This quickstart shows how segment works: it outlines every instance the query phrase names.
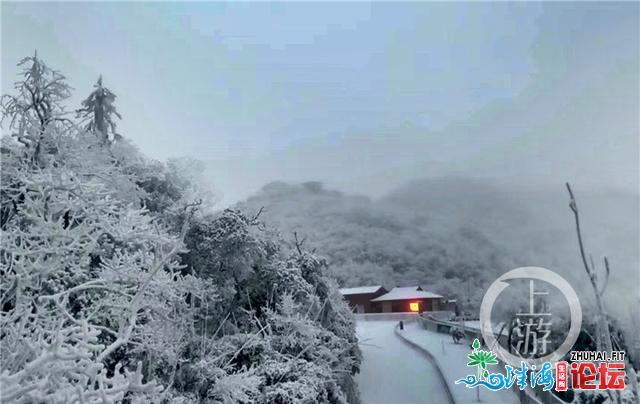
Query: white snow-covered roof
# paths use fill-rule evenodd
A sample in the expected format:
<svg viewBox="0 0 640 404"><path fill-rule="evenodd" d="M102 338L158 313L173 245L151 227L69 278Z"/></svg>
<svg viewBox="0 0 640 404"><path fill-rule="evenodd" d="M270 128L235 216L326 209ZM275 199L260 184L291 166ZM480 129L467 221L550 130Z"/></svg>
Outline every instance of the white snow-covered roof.
<svg viewBox="0 0 640 404"><path fill-rule="evenodd" d="M436 298L443 298L443 296L431 292L420 290L418 290L419 286L414 286L412 287L397 287L393 289L389 292L377 298L370 300L373 301L382 301L405 300L415 299Z"/></svg>
<svg viewBox="0 0 640 404"><path fill-rule="evenodd" d="M378 285L376 286L366 286L349 288L345 288L339 289L339 291L343 296L346 295L369 294L377 292L378 290L382 288L382 286Z"/></svg>

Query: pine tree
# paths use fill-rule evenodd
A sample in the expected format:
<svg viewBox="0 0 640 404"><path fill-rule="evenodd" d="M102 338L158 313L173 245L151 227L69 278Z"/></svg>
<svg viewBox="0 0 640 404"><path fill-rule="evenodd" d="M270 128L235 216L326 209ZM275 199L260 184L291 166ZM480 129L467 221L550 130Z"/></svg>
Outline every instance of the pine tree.
<svg viewBox="0 0 640 404"><path fill-rule="evenodd" d="M105 144L117 139L121 136L117 134L115 118L122 119L115 106L116 95L107 88L103 86L101 75L94 86L94 91L81 103L82 107L77 111L78 117L87 122L86 129L96 135Z"/></svg>
<svg viewBox="0 0 640 404"><path fill-rule="evenodd" d="M2 237L0 241L0 294L2 306L0 313L0 356L2 364L0 375L0 401L4 403L43 402L120 402L126 396L147 402L158 401L162 383L169 379L148 373L149 355L158 363L171 365L183 347L183 340L190 330L192 308L185 304L188 293L197 296L215 295L211 284L206 294L199 279L180 275L178 257L188 222L183 222L182 232L172 232L155 222L155 218L137 204L135 177L129 172L127 164L119 164L100 147L101 142L71 121L62 121L68 87L61 76L35 57L23 59L21 65L30 64L22 81L16 84L17 95L3 97L3 115L14 132L2 138Z"/></svg>

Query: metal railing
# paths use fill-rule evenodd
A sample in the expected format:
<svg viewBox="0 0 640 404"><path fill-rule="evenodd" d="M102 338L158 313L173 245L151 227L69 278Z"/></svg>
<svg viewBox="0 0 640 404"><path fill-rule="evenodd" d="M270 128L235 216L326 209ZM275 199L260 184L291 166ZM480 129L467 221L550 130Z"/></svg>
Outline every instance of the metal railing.
<svg viewBox="0 0 640 404"><path fill-rule="evenodd" d="M424 313L418 317L418 323L427 330L436 332L450 334L451 328L456 327L464 333L469 341L475 338L482 339L481 331L474 327L463 326L462 324L433 317L428 313ZM524 390L520 390L518 396L521 404L568 404L562 400L551 392L542 390L542 386L537 386L534 388L527 386ZM504 335L496 335L501 342L507 342L502 339L507 337ZM505 364L500 360L503 365Z"/></svg>
<svg viewBox="0 0 640 404"><path fill-rule="evenodd" d="M354 315L357 320L364 321L376 321L403 320L407 320L414 321L418 319L419 315L418 313L406 312L402 312L400 313L355 313Z"/></svg>

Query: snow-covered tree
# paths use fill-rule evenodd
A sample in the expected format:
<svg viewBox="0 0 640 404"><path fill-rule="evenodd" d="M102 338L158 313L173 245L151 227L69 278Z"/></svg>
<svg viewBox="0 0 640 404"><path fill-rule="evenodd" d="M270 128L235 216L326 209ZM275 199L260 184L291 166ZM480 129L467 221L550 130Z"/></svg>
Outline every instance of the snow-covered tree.
<svg viewBox="0 0 640 404"><path fill-rule="evenodd" d="M211 339L210 347L195 365L185 365L180 376L182 388L195 385L203 398L208 397L215 402L225 402L231 393L224 389L231 384L218 380L246 375L247 384L232 384L243 393L234 397L240 402L274 403L305 402L357 403L359 399L353 376L359 371L360 355L355 336L353 315L338 292L336 284L326 277L326 264L324 260L301 250L299 254L289 256L284 252L282 240L258 218L258 214L248 216L238 210L227 210L194 224L185 240L189 250L184 256L185 271L213 280L220 288L221 301L209 314L209 329L203 329ZM256 387L263 393L256 396Z"/></svg>
<svg viewBox="0 0 640 404"><path fill-rule="evenodd" d="M2 137L2 239L0 257L2 311L0 321L2 331L0 385L1 402L118 402L127 397L158 397L163 388L154 379L145 384L143 364L153 353L170 363L182 348L182 340L192 309L185 302L189 294L208 301L214 298L212 285L204 294L204 284L198 279L180 274L178 257L188 225L185 220L180 233L170 233L139 205L135 178L101 148L107 147L74 124L61 125L54 122L63 110L64 90L69 89L61 77L35 57L21 61L32 64L22 84L17 84L18 95L4 98L4 117L9 119L10 136Z"/></svg>
<svg viewBox="0 0 640 404"><path fill-rule="evenodd" d="M36 52L33 56L22 59L18 64L21 71L22 79L14 84L15 95L2 95L1 105L2 111L2 123L8 122L8 127L13 137L20 143L25 146L22 157L29 159L32 164L41 165L45 164L46 158L45 153L55 153L57 137L60 131L61 126L67 126L70 122L67 118L63 102L70 97L71 89L63 75L57 71L50 68L38 57Z"/></svg>
<svg viewBox="0 0 640 404"><path fill-rule="evenodd" d="M4 403L190 402L223 403L359 402L353 378L361 362L351 313L327 275L325 261L298 248L296 256L287 256L280 236L259 220L259 214L249 216L237 210L227 210L215 215L197 213L210 198L209 189L200 187L199 166L183 159L164 164L147 159L123 138L113 143L102 135L115 131L108 114L115 114L114 99L100 84L84 104L89 126L67 119L63 111L69 88L62 77L34 56L21 62L27 68L16 95L3 97L3 114L9 133L2 137L0 282L0 401Z"/></svg>
<svg viewBox="0 0 640 404"><path fill-rule="evenodd" d="M117 96L102 84L102 76L100 76L94 86L94 90L82 103L82 108L77 111L78 117L87 122L86 129L91 132L96 134L101 141L106 144L121 137L116 131L116 123L115 118L121 119L121 116L116 109L114 103Z"/></svg>

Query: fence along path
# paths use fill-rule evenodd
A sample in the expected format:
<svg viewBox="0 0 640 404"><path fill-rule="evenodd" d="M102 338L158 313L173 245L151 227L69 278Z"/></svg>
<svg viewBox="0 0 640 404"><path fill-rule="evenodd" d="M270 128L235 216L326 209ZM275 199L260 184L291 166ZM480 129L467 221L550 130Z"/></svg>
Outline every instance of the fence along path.
<svg viewBox="0 0 640 404"><path fill-rule="evenodd" d="M482 338L479 328L474 325L462 327L460 323L458 323L446 320L442 317L434 316L428 313L422 313L418 318L418 323L425 329L436 332L449 334L452 327L457 327L462 330L469 339L478 338ZM537 386L533 389L528 385L525 389L520 391L518 395L521 404L567 404L552 393L543 391L541 386ZM500 341L506 336L502 336L496 335ZM505 364L501 361L499 362L503 365Z"/></svg>

